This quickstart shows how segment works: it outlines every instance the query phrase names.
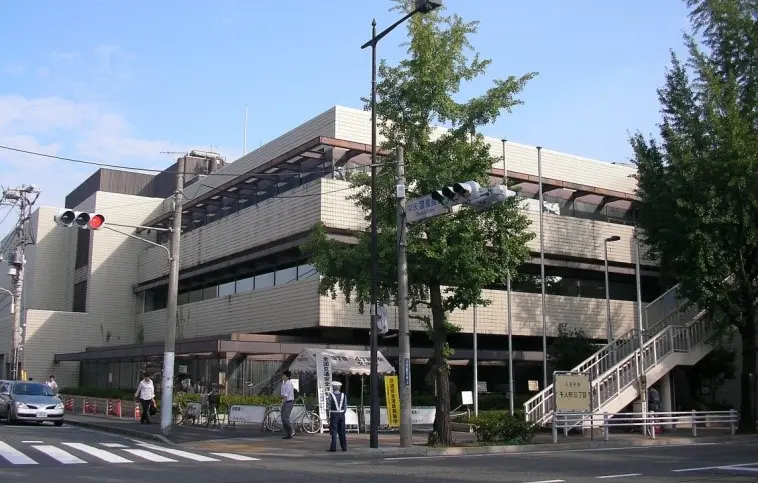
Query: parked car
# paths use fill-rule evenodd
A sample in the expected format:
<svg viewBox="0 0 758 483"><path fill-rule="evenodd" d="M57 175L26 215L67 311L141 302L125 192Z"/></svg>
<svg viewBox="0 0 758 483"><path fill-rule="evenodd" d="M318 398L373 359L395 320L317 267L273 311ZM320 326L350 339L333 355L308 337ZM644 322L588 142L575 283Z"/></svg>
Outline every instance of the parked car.
<svg viewBox="0 0 758 483"><path fill-rule="evenodd" d="M61 399L55 395L54 391L45 384L36 382L11 381L0 384L0 416L9 424L19 421L40 422L52 422L57 426L62 426L64 422L64 405Z"/></svg>

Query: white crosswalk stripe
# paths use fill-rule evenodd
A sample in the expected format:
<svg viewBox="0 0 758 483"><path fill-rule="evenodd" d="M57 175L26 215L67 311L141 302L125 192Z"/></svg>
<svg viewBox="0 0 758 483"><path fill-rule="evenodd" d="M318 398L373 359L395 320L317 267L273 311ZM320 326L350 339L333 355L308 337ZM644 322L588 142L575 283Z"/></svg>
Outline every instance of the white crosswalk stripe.
<svg viewBox="0 0 758 483"><path fill-rule="evenodd" d="M234 453L210 453L205 455L173 448L135 441L133 444L111 443L99 443L61 442L54 444L35 444L42 441L30 441L18 447L14 447L0 440L0 467L11 465L53 465L57 464L70 465L92 464L157 463L177 463L188 460L199 463L216 463L225 461L244 462L260 461L261 459Z"/></svg>

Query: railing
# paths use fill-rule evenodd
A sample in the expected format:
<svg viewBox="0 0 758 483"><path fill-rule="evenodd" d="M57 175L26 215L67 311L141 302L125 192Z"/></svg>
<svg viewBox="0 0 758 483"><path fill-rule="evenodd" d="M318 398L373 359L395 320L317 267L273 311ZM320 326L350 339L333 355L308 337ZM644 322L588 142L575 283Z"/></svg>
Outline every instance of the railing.
<svg viewBox="0 0 758 483"><path fill-rule="evenodd" d="M648 340L662 330L671 325L681 325L682 321L690 321L696 314L696 309L690 307L684 311L679 310L684 305L677 298L679 284L667 290L664 294L645 306L646 329L643 333L643 342ZM621 361L637 352L639 348L639 330L631 329L621 336L603 347L590 357L574 368L572 372L590 373L593 380L611 370ZM550 416L555 401L552 383L526 402L524 407L527 420L542 425ZM661 314L659 319L650 324L651 316L651 309L653 314ZM676 303L670 303L671 299L676 299ZM672 309L664 313L664 309Z"/></svg>
<svg viewBox="0 0 758 483"><path fill-rule="evenodd" d="M628 413L611 414L607 413L557 413L552 421L552 429L553 443L558 443L558 435L562 428L566 436L569 430L576 426L576 421L581 420L593 430L597 428L603 428L603 440L610 441L610 428L638 428L642 434L650 435L654 439L661 426L691 427L692 437L697 437L699 425L706 427L720 427L729 428L730 434L735 435L739 419L738 413L734 410L727 411L704 411Z"/></svg>

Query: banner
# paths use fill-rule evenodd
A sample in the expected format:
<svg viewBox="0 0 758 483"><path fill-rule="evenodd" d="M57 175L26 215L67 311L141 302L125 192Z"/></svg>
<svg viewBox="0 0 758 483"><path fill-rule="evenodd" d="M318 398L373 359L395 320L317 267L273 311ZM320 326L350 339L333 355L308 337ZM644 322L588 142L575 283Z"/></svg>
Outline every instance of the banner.
<svg viewBox="0 0 758 483"><path fill-rule="evenodd" d="M318 392L319 410L319 415L323 421L328 421L328 412L331 389L332 376L331 357L325 353L319 353L316 358L317 392Z"/></svg>
<svg viewBox="0 0 758 483"><path fill-rule="evenodd" d="M384 376L386 400L387 402L387 409L388 427L400 427L400 404L399 395L398 376Z"/></svg>

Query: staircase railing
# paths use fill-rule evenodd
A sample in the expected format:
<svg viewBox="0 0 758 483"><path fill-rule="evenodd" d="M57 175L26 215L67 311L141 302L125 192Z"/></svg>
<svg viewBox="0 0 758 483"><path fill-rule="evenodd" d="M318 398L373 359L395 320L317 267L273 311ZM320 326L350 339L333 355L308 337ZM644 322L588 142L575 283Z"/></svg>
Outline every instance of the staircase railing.
<svg viewBox="0 0 758 483"><path fill-rule="evenodd" d="M589 372L593 379L613 369L615 365L628 356L634 354L639 347L639 333L636 328L630 330L610 343L605 345L594 354L573 369L574 372ZM644 317L646 329L643 334L643 339L647 340L668 325L675 324L683 320L691 320L689 310L683 313L678 309L682 304L678 301L672 304L671 299L677 299L679 285L675 285L644 307ZM538 393L524 404L525 414L528 421L540 424L544 423L551 413L554 399L553 385L551 384Z"/></svg>

